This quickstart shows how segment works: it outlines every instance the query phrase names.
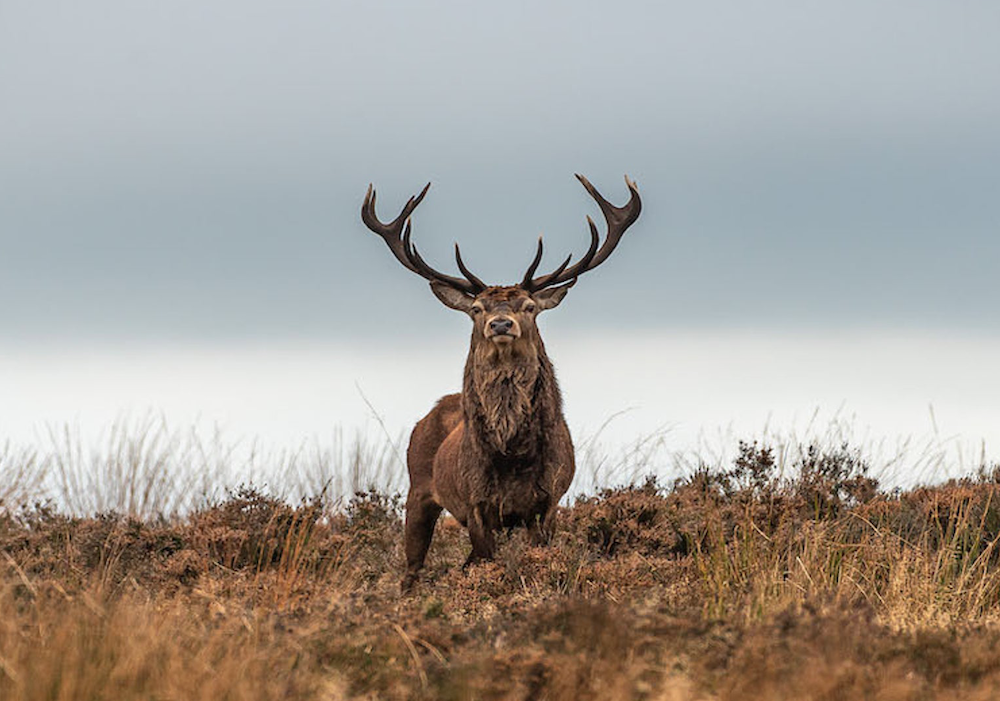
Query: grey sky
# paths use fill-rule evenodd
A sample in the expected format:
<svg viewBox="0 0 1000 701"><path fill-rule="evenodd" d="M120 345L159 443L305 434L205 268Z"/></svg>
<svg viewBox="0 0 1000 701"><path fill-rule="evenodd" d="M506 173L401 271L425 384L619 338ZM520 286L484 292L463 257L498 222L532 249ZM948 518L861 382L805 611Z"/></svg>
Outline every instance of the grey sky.
<svg viewBox="0 0 1000 701"><path fill-rule="evenodd" d="M996 274L1000 251L1000 6L992 2L545 3L172 1L94 0L85 3L5 0L0 7L0 294L5 303L1 338L345 338L460 326L357 220L366 183L376 182L385 219L428 179L435 185L414 218L415 238L428 258L449 267L451 241L460 240L471 268L492 281L518 279L540 231L546 233L550 263L587 245L584 215L595 210L571 174L583 171L613 202L624 198L623 172L637 179L646 204L642 218L604 268L582 280L553 322L568 326L769 325L998 329Z"/></svg>

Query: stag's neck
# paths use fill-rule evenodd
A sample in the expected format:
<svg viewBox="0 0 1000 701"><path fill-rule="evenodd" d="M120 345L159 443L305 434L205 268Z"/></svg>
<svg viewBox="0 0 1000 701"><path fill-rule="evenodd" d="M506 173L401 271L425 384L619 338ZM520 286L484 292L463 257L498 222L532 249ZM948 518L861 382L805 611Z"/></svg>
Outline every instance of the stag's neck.
<svg viewBox="0 0 1000 701"><path fill-rule="evenodd" d="M541 451L547 428L561 412L561 403L553 368L539 339L536 344L520 346L512 343L510 348L497 348L493 343L482 343L471 348L467 361L463 389L463 408L467 425L472 429L470 439L475 441L478 449L491 455L518 461L531 461Z"/></svg>

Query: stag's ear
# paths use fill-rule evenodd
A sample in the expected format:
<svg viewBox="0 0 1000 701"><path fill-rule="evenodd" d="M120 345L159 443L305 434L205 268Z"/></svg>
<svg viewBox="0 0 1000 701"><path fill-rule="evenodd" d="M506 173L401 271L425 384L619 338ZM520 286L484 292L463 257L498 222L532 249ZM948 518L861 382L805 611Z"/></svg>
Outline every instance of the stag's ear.
<svg viewBox="0 0 1000 701"><path fill-rule="evenodd" d="M538 306L539 311L542 311L554 308L559 305L571 287L576 283L575 279L568 284L557 287L544 289L534 293L532 295Z"/></svg>
<svg viewBox="0 0 1000 701"><path fill-rule="evenodd" d="M431 281L430 286L432 291L441 302L450 308L467 313L471 309L474 297L464 292L437 281Z"/></svg>

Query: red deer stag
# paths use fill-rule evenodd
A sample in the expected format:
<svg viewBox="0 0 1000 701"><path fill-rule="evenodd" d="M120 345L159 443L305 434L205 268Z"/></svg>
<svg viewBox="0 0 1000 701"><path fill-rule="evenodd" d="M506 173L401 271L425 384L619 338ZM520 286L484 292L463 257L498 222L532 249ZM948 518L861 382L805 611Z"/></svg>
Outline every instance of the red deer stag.
<svg viewBox="0 0 1000 701"><path fill-rule="evenodd" d="M375 214L376 193L370 185L360 213L366 226L381 237L402 265L430 282L431 290L444 305L470 315L474 327L460 394L445 395L413 429L407 453L410 486L406 503L405 536L406 572L401 583L404 592L412 588L424 563L440 512L445 508L468 530L473 548L465 564L494 557L494 531L524 524L533 543L547 543L554 529L554 510L570 485L575 469L573 444L562 412L562 402L554 371L536 325L537 314L557 306L580 275L597 267L611 255L626 230L640 215L641 201L634 183L626 177L630 198L625 207L612 206L583 176L576 176L598 204L609 228L603 246L593 220L588 216L591 237L589 251L573 266L569 257L550 273L534 277L543 254L542 239L521 283L511 286L489 286L466 268L456 243L455 258L463 279L442 273L428 265L410 240L410 217L431 185L409 199L396 219L386 225Z"/></svg>

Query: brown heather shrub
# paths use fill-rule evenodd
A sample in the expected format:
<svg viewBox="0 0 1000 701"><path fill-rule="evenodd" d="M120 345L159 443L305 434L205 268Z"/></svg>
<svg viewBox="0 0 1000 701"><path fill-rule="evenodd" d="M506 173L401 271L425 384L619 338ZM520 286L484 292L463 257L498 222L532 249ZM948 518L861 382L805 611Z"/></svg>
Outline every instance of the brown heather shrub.
<svg viewBox="0 0 1000 701"><path fill-rule="evenodd" d="M293 549L307 549L315 533L317 524L323 514L323 506L319 501L307 502L294 508L274 498L263 495L251 488L241 487L221 504L196 512L190 517L187 531L189 547L206 554L211 562L230 569L262 568L278 564L291 555Z"/></svg>
<svg viewBox="0 0 1000 701"><path fill-rule="evenodd" d="M464 530L446 516L439 525L424 578L411 597L399 596L402 517L399 497L369 489L337 509L317 498L292 505L247 487L182 518L141 520L108 513L69 519L47 504L0 514L0 694L2 699L816 699L991 699L1000 696L1000 481L993 466L963 480L893 492L880 491L861 456L844 445L829 450L809 445L782 471L768 445L742 443L733 464L716 470L704 466L667 487L654 480L602 491L562 510L552 545L532 548L521 530L502 535L496 561L460 570L469 546Z"/></svg>
<svg viewBox="0 0 1000 701"><path fill-rule="evenodd" d="M578 499L573 509L567 510L564 516L569 528L585 534L587 542L596 548L597 552L604 557L614 557L624 552L637 551L644 555L686 554L688 545L684 532L678 500L665 496L655 477L650 477L642 484L602 490L597 496Z"/></svg>

